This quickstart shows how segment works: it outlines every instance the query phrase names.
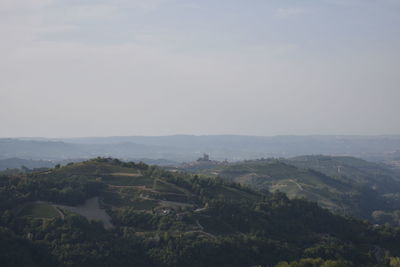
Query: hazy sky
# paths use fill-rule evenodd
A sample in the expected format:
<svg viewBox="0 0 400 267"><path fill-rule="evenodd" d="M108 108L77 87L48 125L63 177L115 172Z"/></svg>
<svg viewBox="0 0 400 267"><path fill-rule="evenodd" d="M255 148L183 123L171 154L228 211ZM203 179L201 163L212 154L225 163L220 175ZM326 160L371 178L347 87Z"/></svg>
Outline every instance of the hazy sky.
<svg viewBox="0 0 400 267"><path fill-rule="evenodd" d="M54 137L124 135L210 134L276 135L281 134L400 134L400 0L195 0L0 0L0 137L23 136L49 136Z"/></svg>

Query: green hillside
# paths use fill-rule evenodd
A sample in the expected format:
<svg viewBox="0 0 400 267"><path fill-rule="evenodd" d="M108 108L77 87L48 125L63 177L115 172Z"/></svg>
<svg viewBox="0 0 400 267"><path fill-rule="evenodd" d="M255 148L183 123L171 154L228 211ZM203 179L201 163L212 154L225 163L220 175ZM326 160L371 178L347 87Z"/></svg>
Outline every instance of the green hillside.
<svg viewBox="0 0 400 267"><path fill-rule="evenodd" d="M315 156L304 156L291 158L286 161L290 164L305 169L309 168L320 172L339 180L341 180L347 183L358 184L363 184L369 186L382 193L395 193L400 191L400 173L398 169L391 168L390 166L366 161L362 159L351 157L337 157L317 155Z"/></svg>
<svg viewBox="0 0 400 267"><path fill-rule="evenodd" d="M182 172L171 172L141 163L127 163L112 159L100 158L53 169L44 172L13 176L0 176L0 262L5 266L74 266L183 266L293 266L298 263L314 262L314 266L375 266L397 260L396 256L400 256L399 231L393 228L373 226L367 223L335 215L313 203L297 199L291 200L281 193L256 192L239 184L204 175L195 175ZM246 166L223 170L234 178L238 173L269 171L271 176L284 178L295 174L299 177L291 183L298 187L297 183L308 190L310 186L301 180L312 175L313 181L322 185L329 185L336 190L347 190L347 185L316 172L305 171L281 162L269 162L268 167L248 162ZM11 250L26 255L20 260Z"/></svg>
<svg viewBox="0 0 400 267"><path fill-rule="evenodd" d="M287 159L267 159L246 161L228 164L216 164L211 168L198 168L193 172L216 176L245 185L263 192L283 192L291 198L303 198L316 202L321 206L339 214L353 216L371 221L375 223L385 223L398 224L397 215L400 208L400 195L396 192L400 192L400 175L396 170L384 165L368 162L360 159L349 157L306 156ZM380 214L380 219L373 215Z"/></svg>
<svg viewBox="0 0 400 267"><path fill-rule="evenodd" d="M310 200L319 202L324 207L330 208L339 212L342 208L340 204L340 200L339 195L343 193L350 193L353 188L349 185L318 172L311 170L300 169L296 167L280 161L272 160L268 161L249 161L231 165L221 169L218 173L219 176L239 183L248 185L252 187L273 192L278 191L285 192L290 198L299 197L303 197Z"/></svg>

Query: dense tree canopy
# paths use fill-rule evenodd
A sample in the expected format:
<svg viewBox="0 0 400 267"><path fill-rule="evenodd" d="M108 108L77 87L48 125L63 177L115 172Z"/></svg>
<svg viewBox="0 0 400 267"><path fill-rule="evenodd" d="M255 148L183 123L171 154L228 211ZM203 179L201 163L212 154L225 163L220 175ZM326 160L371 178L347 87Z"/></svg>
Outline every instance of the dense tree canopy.
<svg viewBox="0 0 400 267"><path fill-rule="evenodd" d="M378 227L365 222L335 215L313 203L299 199L289 200L284 193L263 194L234 183L228 183L218 179L179 172L171 172L141 163L127 163L112 159L99 158L94 160L39 172L0 177L0 260L3 266L153 266L157 267L254 266L300 267L305 266L330 267L339 266L397 266L400 253L400 230L383 226ZM63 216L48 216L21 211L29 203L43 203L49 205L77 205L94 196L98 197L102 206L111 217L113 228L105 229L102 222L89 220L77 214L61 209Z"/></svg>

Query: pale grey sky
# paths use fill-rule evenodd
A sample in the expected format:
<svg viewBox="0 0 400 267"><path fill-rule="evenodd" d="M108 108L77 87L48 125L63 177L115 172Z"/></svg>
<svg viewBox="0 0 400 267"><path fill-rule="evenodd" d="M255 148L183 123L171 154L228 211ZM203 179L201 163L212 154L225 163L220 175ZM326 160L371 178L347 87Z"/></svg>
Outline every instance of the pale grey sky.
<svg viewBox="0 0 400 267"><path fill-rule="evenodd" d="M237 134L258 135L305 134L400 134L400 0L216 0L0 0L0 137L29 136L63 137L80 136L194 134Z"/></svg>

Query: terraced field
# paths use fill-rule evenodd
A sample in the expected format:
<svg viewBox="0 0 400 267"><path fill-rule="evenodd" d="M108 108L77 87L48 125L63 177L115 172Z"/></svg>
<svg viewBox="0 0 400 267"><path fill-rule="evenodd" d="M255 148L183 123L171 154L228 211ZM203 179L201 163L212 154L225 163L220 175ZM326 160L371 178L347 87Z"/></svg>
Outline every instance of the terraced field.
<svg viewBox="0 0 400 267"><path fill-rule="evenodd" d="M122 186L150 186L153 182L153 180L139 174L130 175L125 173L126 174L119 173L118 175L112 174L105 174L101 175L101 181L102 181L107 184L111 185Z"/></svg>

